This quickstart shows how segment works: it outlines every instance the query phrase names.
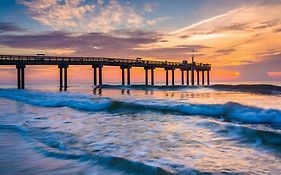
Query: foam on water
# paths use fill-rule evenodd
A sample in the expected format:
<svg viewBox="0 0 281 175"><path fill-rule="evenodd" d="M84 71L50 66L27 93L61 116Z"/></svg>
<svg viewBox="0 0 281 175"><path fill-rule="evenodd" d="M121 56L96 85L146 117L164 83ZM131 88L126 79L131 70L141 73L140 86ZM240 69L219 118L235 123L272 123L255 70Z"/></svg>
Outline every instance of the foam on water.
<svg viewBox="0 0 281 175"><path fill-rule="evenodd" d="M218 90L234 91L243 92L250 92L262 94L273 95L280 95L281 93L281 87L276 85L262 84L244 84L232 85L220 84L216 84L209 87Z"/></svg>
<svg viewBox="0 0 281 175"><path fill-rule="evenodd" d="M49 92L35 91L23 90L7 89L9 90L0 89L0 97L1 97L25 103L32 105L46 107L67 107L80 110L91 111L97 111L102 110L108 108L111 104L111 100L108 98L95 98L94 96L90 96L85 94L78 93L56 92Z"/></svg>
<svg viewBox="0 0 281 175"><path fill-rule="evenodd" d="M147 110L169 113L179 113L183 115L200 115L221 118L227 121L256 124L272 124L277 125L281 124L281 111L276 109L265 109L251 106L247 106L237 103L230 102L223 104L192 104L167 100L135 100L129 99L125 101L116 100L111 98L97 97L90 95L74 93L47 92L7 89L0 89L0 97L5 98L32 105L47 107L67 107L83 111L114 111L118 110L140 112Z"/></svg>
<svg viewBox="0 0 281 175"><path fill-rule="evenodd" d="M175 90L188 90L203 89L201 88L208 89L220 90L229 91L246 92L262 94L271 95L280 95L281 93L281 86L265 84L240 84L236 85L220 84L216 84L214 85L202 87L198 86L183 86L179 85L171 86L156 86L136 85L125 86L117 85L103 85L97 86L98 88L113 89L124 89L145 90L162 90L166 91Z"/></svg>
<svg viewBox="0 0 281 175"><path fill-rule="evenodd" d="M100 165L121 171L129 173L140 174L156 174L154 175L162 174L160 175L172 174L172 172L164 169L160 167L151 165L121 157L106 155L99 154L94 152L90 152L82 149L81 150L82 146L76 147L71 146L75 143L75 136L66 133L44 132L40 131L39 128L26 128L22 125L4 125L0 124L0 131L4 132L8 130L14 131L20 133L27 141L32 143L35 150L48 157L53 157L53 158L69 160L69 159L76 160L83 162L87 161L92 163Z"/></svg>

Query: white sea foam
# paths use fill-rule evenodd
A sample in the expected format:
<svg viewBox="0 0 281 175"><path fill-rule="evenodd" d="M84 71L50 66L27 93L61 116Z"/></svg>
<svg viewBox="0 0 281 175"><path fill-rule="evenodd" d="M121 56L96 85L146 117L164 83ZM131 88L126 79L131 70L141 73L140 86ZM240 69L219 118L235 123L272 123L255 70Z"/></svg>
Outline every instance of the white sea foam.
<svg viewBox="0 0 281 175"><path fill-rule="evenodd" d="M241 104L230 102L223 104L191 104L167 100L128 100L124 101L109 99L111 98L97 97L90 95L77 93L53 92L29 91L14 90L8 89L9 90L0 89L0 97L6 98L36 106L51 107L67 107L84 111L92 111L115 110L134 110L138 111L151 110L168 113L180 113L186 115L197 115L221 118L230 121L245 123L266 124L281 124L281 111L276 109L266 109L250 106L246 106Z"/></svg>
<svg viewBox="0 0 281 175"><path fill-rule="evenodd" d="M25 103L32 105L46 107L67 107L80 110L91 111L97 111L108 108L111 104L111 100L108 98L95 98L94 96L90 96L85 94L77 93L55 92L49 92L35 91L23 90L25 91L20 90L8 89L6 90L0 89L0 97L1 97Z"/></svg>

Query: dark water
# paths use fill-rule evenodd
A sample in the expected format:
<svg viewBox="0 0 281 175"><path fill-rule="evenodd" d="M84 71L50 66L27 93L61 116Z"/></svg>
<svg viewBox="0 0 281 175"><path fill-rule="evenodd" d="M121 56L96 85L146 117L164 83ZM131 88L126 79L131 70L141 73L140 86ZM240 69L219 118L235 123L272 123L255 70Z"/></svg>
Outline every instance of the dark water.
<svg viewBox="0 0 281 175"><path fill-rule="evenodd" d="M54 85L48 85L40 90L19 90L8 88L0 88L0 174L160 174L281 174L281 86L260 84L258 85L215 85L208 87L166 87L162 86L148 87L139 85L122 87L106 85L92 89L82 85L72 87L66 92L58 92Z"/></svg>

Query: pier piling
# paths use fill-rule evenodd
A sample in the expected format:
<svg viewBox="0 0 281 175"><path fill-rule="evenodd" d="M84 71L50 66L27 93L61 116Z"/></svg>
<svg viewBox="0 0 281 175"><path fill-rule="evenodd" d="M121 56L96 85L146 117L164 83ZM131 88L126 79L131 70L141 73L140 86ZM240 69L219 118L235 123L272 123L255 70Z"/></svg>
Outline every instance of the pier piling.
<svg viewBox="0 0 281 175"><path fill-rule="evenodd" d="M97 84L97 68L95 67L93 67L93 72L94 86L98 85Z"/></svg>
<svg viewBox="0 0 281 175"><path fill-rule="evenodd" d="M207 70L207 85L210 85L210 73L209 72L211 71Z"/></svg>
<svg viewBox="0 0 281 175"><path fill-rule="evenodd" d="M60 89L61 91L64 87L65 92L67 89L67 71L68 65L66 64L59 64L58 66L60 74L59 77L60 75Z"/></svg>
<svg viewBox="0 0 281 175"><path fill-rule="evenodd" d="M143 68L145 69L145 84L147 87L148 83L148 68L147 67Z"/></svg>
<svg viewBox="0 0 281 175"><path fill-rule="evenodd" d="M172 69L172 83L173 87L175 84L174 73L174 69Z"/></svg>
<svg viewBox="0 0 281 175"><path fill-rule="evenodd" d="M99 85L102 85L103 81L102 80L102 67L104 66L100 65L99 68Z"/></svg>
<svg viewBox="0 0 281 175"><path fill-rule="evenodd" d="M188 87L189 85L189 70L187 70L187 75L186 73L187 79L186 77L187 85Z"/></svg>
<svg viewBox="0 0 281 175"><path fill-rule="evenodd" d="M169 84L169 71L166 67L165 72L166 70L166 86L170 85Z"/></svg>
<svg viewBox="0 0 281 175"><path fill-rule="evenodd" d="M182 86L184 86L184 71L185 70L181 69L181 79L182 77L181 82L182 82Z"/></svg>
<svg viewBox="0 0 281 175"><path fill-rule="evenodd" d="M122 76L121 74L122 78L122 85L125 85L125 70L122 66L121 68Z"/></svg>
<svg viewBox="0 0 281 175"><path fill-rule="evenodd" d="M18 89L25 89L25 70L26 66L23 64L18 64L17 66L16 64L17 72L17 85Z"/></svg>
<svg viewBox="0 0 281 175"><path fill-rule="evenodd" d="M205 85L205 79L204 74L204 70L202 70L202 85Z"/></svg>
<svg viewBox="0 0 281 175"><path fill-rule="evenodd" d="M154 68L151 68L151 85L154 86Z"/></svg>
<svg viewBox="0 0 281 175"><path fill-rule="evenodd" d="M197 85L200 85L200 81L199 83L200 79L199 81L199 75L200 71L199 70L195 71L197 72Z"/></svg>
<svg viewBox="0 0 281 175"><path fill-rule="evenodd" d="M130 85L130 67L128 67L127 70L127 85Z"/></svg>

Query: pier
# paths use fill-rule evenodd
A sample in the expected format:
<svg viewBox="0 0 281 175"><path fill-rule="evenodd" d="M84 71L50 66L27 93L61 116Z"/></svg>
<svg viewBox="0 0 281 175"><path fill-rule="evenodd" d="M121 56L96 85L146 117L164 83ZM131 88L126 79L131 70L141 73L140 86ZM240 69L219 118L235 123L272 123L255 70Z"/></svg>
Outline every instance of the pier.
<svg viewBox="0 0 281 175"><path fill-rule="evenodd" d="M15 55L0 55L0 65L15 65L17 72L17 85L18 89L25 89L25 70L26 66L39 65L54 65L58 66L60 79L59 85L61 90L67 90L68 85L67 82L67 70L69 66L82 65L92 66L93 70L93 85L102 85L103 83L102 78L103 80L102 71L104 66L116 66L120 67L122 74L121 73L122 79L121 85L131 85L131 74L130 72L132 67L144 67L144 77L145 85L149 85L154 86L154 70L157 68L164 69L166 73L166 86L170 86L169 79L169 71L171 71L171 85L174 86L175 84L175 70L178 69L181 71L181 85L184 86L195 85L195 71L196 73L197 85L205 85L205 76L206 78L206 84L209 85L210 83L210 78L211 64L196 63L193 58L191 64L186 61L178 62L158 61L148 60L144 60L140 58L132 59L111 58L99 57L68 57L46 56L43 54L38 54L37 56ZM125 71L127 74L127 82L125 79ZM150 84L149 83L149 71L150 73ZM200 81L200 73L201 75L201 84Z"/></svg>

